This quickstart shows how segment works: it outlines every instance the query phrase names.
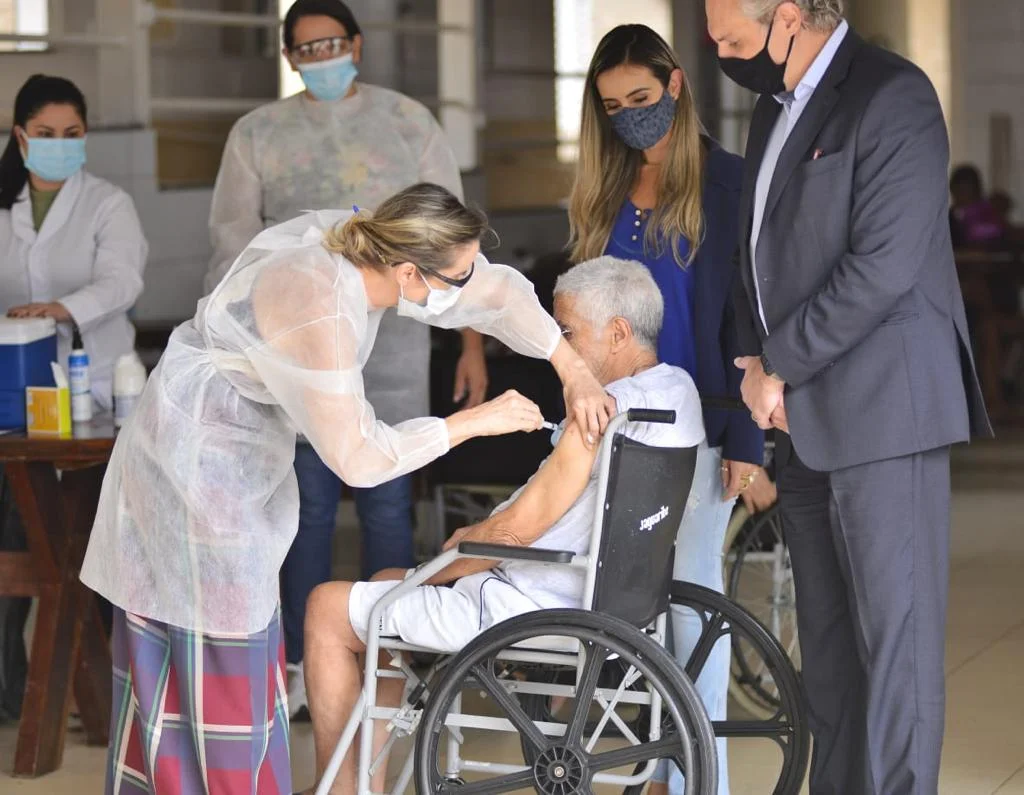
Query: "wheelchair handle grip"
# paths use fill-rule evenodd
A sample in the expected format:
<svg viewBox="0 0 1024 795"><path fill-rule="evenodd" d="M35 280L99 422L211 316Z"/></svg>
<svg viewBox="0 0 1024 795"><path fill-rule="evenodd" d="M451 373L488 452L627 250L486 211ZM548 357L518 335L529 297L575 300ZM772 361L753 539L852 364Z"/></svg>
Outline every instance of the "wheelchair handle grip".
<svg viewBox="0 0 1024 795"><path fill-rule="evenodd" d="M628 409L627 414L627 418L629 422L641 422L650 423L673 424L676 420L676 412L672 410L640 409Z"/></svg>

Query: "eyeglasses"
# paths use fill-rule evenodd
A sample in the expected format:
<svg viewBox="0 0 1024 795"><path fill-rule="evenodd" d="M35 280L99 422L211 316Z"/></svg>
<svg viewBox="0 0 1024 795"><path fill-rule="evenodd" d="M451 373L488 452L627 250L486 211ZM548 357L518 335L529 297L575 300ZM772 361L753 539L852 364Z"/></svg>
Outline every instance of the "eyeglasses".
<svg viewBox="0 0 1024 795"><path fill-rule="evenodd" d="M352 38L348 36L332 36L303 43L291 49L290 52L294 59L301 62L312 62L326 60L348 54L352 48Z"/></svg>
<svg viewBox="0 0 1024 795"><path fill-rule="evenodd" d="M430 275L442 282L450 286L458 288L462 288L470 281L475 269L475 263L473 263L468 273L463 277L458 279L446 276L431 268L422 266L417 266L420 271Z"/></svg>

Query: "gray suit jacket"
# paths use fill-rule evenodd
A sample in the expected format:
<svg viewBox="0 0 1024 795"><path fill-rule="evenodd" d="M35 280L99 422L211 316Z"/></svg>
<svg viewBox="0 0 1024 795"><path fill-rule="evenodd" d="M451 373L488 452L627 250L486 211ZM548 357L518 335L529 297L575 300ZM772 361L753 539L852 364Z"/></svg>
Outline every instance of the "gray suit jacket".
<svg viewBox="0 0 1024 795"><path fill-rule="evenodd" d="M787 141L771 183L756 256L759 285L770 335L758 317L749 253L754 186L770 132L782 108L772 96L762 97L755 109L747 149L741 206L740 289L735 296L741 339L749 354L763 353L788 385L785 398L793 446L807 466L824 472L933 449L991 433L975 371L950 240L947 183L949 148L945 123L935 91L926 76L906 59L867 44L850 30Z"/></svg>

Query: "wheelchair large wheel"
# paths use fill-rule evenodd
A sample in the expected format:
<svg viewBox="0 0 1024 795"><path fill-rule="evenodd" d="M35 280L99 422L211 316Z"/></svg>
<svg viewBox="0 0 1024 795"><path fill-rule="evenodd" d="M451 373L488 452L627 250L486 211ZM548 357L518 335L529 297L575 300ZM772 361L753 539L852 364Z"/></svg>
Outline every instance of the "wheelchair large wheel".
<svg viewBox="0 0 1024 795"><path fill-rule="evenodd" d="M533 789L545 795L588 793L607 776L619 776L623 781L604 779L607 783L628 786L657 759L670 759L686 774L686 795L714 795L717 791L717 757L711 725L692 685L663 647L628 623L599 613L577 610L546 610L520 616L493 627L452 658L430 690L431 694L422 716L416 742L415 777L418 795L478 795ZM464 761L456 766L442 759L443 737L459 741L472 720L459 711L463 693L483 690L500 713L499 722L519 733L524 761L501 770L490 764L477 765ZM528 676L537 656L544 665L580 672L571 693L572 708L564 724L535 723L523 709L520 698L532 683L517 677ZM659 739L641 738L630 732L614 710L622 703L624 687L613 690L600 687L603 669L627 670L630 688L625 703L634 703L655 693L661 698L665 729ZM466 784L459 777L462 771L484 773L489 768L498 774ZM587 728L595 708L606 716L588 733ZM612 740L603 727L614 722L623 734Z"/></svg>
<svg viewBox="0 0 1024 795"><path fill-rule="evenodd" d="M775 684L775 705L769 715L736 720L714 721L712 725L717 738L772 741L780 747L782 757L779 773L771 792L775 795L796 795L804 782L810 751L810 737L798 675L784 649L771 632L741 607L714 591L690 583L672 582L671 604L693 610L702 622L701 635L685 667L688 680L697 681L716 642L727 635L734 648L739 642L745 646L750 656Z"/></svg>
<svg viewBox="0 0 1024 795"><path fill-rule="evenodd" d="M726 556L726 595L760 621L777 639L797 670L801 669L796 614L795 588L788 550L783 533L781 515L777 504L764 513L749 517L734 539ZM778 687L763 664L763 656L743 638L734 638L730 694L746 710L754 716L763 719L771 716L779 704Z"/></svg>

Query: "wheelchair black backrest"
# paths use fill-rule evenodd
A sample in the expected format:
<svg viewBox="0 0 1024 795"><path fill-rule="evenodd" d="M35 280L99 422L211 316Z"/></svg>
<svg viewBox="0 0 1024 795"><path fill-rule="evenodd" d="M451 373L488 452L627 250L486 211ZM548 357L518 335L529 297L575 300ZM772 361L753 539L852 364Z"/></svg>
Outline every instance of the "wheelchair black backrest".
<svg viewBox="0 0 1024 795"><path fill-rule="evenodd" d="M642 629L667 609L673 569L674 546L694 475L698 448L672 448L647 446L617 433L613 439L605 504L596 507L603 513L602 528L592 609L621 618Z"/></svg>

